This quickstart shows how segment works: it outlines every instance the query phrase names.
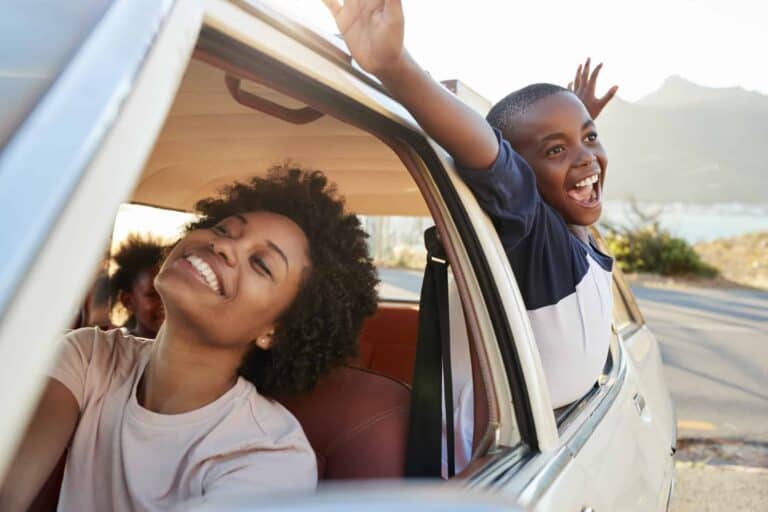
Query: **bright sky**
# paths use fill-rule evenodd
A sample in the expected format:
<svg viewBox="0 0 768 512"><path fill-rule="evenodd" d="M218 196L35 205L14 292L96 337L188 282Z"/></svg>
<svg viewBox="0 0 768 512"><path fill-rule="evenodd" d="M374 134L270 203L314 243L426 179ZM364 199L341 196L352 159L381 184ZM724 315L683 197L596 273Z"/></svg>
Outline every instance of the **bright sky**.
<svg viewBox="0 0 768 512"><path fill-rule="evenodd" d="M622 0L593 0L586 2L567 0L475 0L471 2L454 0L403 0L406 19L406 45L415 57L438 79L458 78L493 102L527 83L542 81L566 84L572 77L578 64L588 56L605 63L600 89L604 90L614 83L620 86L619 96L632 102L658 88L667 76L676 74L702 85L713 87L738 86L768 94L768 65L764 55L768 45L768 29L764 26L768 15L768 3L761 0L646 0L641 2ZM320 0L279 0L281 9L290 11L299 19L331 33L336 33L332 18Z"/></svg>
<svg viewBox="0 0 768 512"><path fill-rule="evenodd" d="M620 85L619 95L632 102L657 89L668 76L677 74L704 86L719 87L738 85L768 94L768 67L763 53L768 47L768 31L761 25L768 16L768 3L756 0L647 0L643 2L596 0L586 3L564 0L475 0L471 3L454 0L403 0L406 18L406 45L423 66L439 79L458 78L493 102L515 89L536 81L566 84L572 77L578 64L588 56L605 63L601 78L601 93L614 83ZM180 227L190 219L182 214L158 215L155 210L125 204L118 215L113 240L118 243L137 226L153 226L145 231L171 240L180 234ZM329 33L337 32L334 23L321 0L262 0L276 4L303 22Z"/></svg>

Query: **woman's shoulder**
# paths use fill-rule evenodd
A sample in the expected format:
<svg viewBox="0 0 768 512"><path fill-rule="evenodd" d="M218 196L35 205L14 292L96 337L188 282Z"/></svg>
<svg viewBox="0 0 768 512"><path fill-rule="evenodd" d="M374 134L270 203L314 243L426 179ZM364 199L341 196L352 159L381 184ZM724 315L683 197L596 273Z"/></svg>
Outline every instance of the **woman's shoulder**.
<svg viewBox="0 0 768 512"><path fill-rule="evenodd" d="M109 364L109 366L131 366L145 349L150 348L152 340L138 338L127 333L124 329L116 328L105 331L97 327L85 327L70 331L65 335L66 345L80 353L93 365Z"/></svg>
<svg viewBox="0 0 768 512"><path fill-rule="evenodd" d="M254 385L245 380L247 387L247 398L252 419L264 436L279 444L284 443L295 445L297 442L308 447L309 443L299 422L290 411L277 401L259 393Z"/></svg>

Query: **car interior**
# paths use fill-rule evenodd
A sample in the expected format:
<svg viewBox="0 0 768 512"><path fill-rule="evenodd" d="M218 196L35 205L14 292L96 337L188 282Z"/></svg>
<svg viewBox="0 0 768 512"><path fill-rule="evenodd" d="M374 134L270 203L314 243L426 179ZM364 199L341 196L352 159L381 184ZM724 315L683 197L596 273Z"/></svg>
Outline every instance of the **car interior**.
<svg viewBox="0 0 768 512"><path fill-rule="evenodd" d="M431 217L430 210L408 166L382 138L320 111L293 97L264 84L271 80L235 69L198 49L190 62L156 144L128 202L173 211L191 211L196 200L216 194L222 186L266 171L272 166L289 160L301 167L322 170L345 198L347 209L360 215ZM420 315L419 301L382 298L376 313L365 321L359 340L359 357L323 378L310 393L279 398L282 403L297 417L316 453L320 480L387 478L405 478L409 416ZM475 453L481 454L496 405L486 387L481 360L465 331L460 342L468 345L471 356L475 428L472 442ZM66 453L31 509L54 510L65 463ZM451 289L453 301L462 301L457 287ZM470 466L460 477L466 477L474 466Z"/></svg>
<svg viewBox="0 0 768 512"><path fill-rule="evenodd" d="M127 202L177 212L191 212L197 200L214 195L223 186L265 172L274 165L288 161L300 167L323 171L345 197L347 210L362 216L427 218L437 227L438 237L449 233L444 214L424 178L424 169L404 150L390 126L367 121L365 114L315 86L312 92L274 63L258 59L250 61L222 57L214 43L198 44L153 149ZM278 398L299 420L316 454L320 480L407 478L409 436L414 437L411 420L415 381L420 372L417 351L425 311L414 297L394 297L381 293L377 312L366 320L359 337L359 355L321 380L311 392ZM469 478L500 454L489 449L498 430L500 404L494 390L488 359L477 337L478 330L471 303L462 281L466 269L459 265L450 244L461 243L447 237L444 259L451 265L451 286L444 292L449 295L451 323L463 326L459 329L450 328L451 345L465 346L469 356L474 427L471 438L472 460L456 477ZM55 510L64 467L65 453L31 510ZM565 411L558 412L557 423L562 428L596 391ZM614 370L615 346L605 368L606 375ZM442 417L444 421L454 413L447 406ZM512 400L516 408L524 400Z"/></svg>

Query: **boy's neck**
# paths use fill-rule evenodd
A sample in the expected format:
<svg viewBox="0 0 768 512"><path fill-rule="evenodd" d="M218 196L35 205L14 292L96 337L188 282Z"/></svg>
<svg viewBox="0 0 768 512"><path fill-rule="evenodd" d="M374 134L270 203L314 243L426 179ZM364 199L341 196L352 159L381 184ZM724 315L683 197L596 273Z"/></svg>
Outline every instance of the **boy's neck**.
<svg viewBox="0 0 768 512"><path fill-rule="evenodd" d="M589 243L589 230L588 226L568 224L569 230L578 238L582 241L587 244Z"/></svg>

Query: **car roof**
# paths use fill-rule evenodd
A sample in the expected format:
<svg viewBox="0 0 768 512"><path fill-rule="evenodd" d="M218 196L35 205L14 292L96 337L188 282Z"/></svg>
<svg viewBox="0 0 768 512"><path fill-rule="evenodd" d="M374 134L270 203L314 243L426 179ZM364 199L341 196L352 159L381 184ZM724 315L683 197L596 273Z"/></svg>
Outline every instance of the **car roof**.
<svg viewBox="0 0 768 512"><path fill-rule="evenodd" d="M388 146L371 134L327 115L304 124L295 124L240 104L232 97L225 82L226 72L201 60L193 59L189 64L172 107L131 200L136 203L186 211L191 210L198 199L213 195L224 185L237 181L243 181L254 175L263 175L270 167L287 162L306 168L321 170L335 183L346 198L348 208L356 213L400 215L429 215L425 202L401 161ZM243 81L240 88L251 94L291 109L302 109L306 105L277 91L253 82Z"/></svg>

